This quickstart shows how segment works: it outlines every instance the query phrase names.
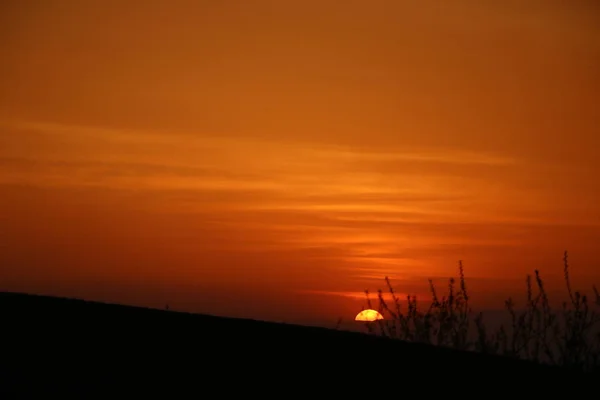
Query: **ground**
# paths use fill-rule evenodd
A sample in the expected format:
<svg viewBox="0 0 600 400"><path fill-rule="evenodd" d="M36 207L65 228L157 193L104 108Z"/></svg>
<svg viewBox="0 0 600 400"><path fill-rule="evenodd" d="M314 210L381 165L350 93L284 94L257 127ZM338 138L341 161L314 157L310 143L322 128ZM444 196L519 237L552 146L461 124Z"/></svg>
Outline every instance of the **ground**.
<svg viewBox="0 0 600 400"><path fill-rule="evenodd" d="M100 394L120 397L128 393L140 396L166 393L169 398L212 393L248 394L297 396L300 392L337 395L366 391L380 395L388 391L399 394L413 392L457 394L461 387L482 387L479 395L493 393L498 390L533 390L584 389L592 377L557 368L546 367L516 360L407 343L354 332L192 314L14 293L0 293L2 351L0 357L0 389L12 397L39 398L54 394L88 398Z"/></svg>

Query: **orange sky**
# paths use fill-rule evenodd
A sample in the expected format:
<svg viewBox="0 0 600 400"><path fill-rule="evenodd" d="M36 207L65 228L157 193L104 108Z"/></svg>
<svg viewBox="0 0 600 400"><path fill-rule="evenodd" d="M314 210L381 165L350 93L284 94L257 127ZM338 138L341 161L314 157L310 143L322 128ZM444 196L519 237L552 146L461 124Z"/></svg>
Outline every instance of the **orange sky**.
<svg viewBox="0 0 600 400"><path fill-rule="evenodd" d="M458 259L464 260L468 277L482 307L522 291L524 275L539 267L551 286L559 284L562 251L570 250L574 279L587 290L592 280L600 284L600 189L598 152L600 147L600 9L594 1L330 1L320 0L276 1L8 0L0 5L0 220L0 289L64 295L161 307L168 301L174 309L292 321L336 321L339 316L350 319L362 307L361 290L383 287L383 276L390 275L400 293L424 293L428 278L455 275Z"/></svg>

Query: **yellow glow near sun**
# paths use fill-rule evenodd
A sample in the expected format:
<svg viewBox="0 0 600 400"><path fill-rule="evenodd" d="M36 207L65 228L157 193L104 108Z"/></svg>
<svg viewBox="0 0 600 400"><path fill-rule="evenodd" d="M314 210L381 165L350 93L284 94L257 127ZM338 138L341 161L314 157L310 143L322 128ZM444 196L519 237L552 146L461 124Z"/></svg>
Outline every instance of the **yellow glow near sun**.
<svg viewBox="0 0 600 400"><path fill-rule="evenodd" d="M366 309L357 314L355 318L355 321L364 321L369 322L383 319L383 317L380 313L375 310L370 309Z"/></svg>

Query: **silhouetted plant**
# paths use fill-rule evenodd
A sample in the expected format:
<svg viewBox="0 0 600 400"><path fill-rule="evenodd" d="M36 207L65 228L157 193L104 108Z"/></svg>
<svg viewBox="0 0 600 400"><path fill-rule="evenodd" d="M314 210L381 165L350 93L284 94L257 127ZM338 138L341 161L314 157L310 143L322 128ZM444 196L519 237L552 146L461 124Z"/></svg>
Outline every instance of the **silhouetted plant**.
<svg viewBox="0 0 600 400"><path fill-rule="evenodd" d="M510 318L510 323L490 332L485 326L483 313L474 313L470 307L462 262L459 262L459 279L450 278L446 295L440 298L432 280L429 281L431 304L425 312L418 310L416 296L407 296L404 309L388 277L384 278L393 303L389 305L384 298L382 290L378 291L378 310L386 319L376 321L380 335L398 339L519 358L589 371L600 370L600 316L591 306L600 307L600 294L597 288L593 287L595 298L592 302L587 296L572 290L569 272L568 253L564 252L564 278L569 298L557 312L551 308L540 272L535 269L535 274L526 278L527 295L524 309L518 310L512 298L505 300L505 306ZM373 308L370 293L366 291L368 308ZM375 333L374 324L370 323L366 326L370 333Z"/></svg>

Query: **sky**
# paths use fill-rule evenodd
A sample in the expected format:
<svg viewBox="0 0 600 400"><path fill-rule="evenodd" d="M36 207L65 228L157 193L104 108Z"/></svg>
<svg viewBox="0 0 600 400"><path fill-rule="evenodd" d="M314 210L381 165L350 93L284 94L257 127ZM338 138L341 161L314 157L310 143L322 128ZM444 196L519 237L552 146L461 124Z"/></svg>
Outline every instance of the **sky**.
<svg viewBox="0 0 600 400"><path fill-rule="evenodd" d="M6 0L0 6L0 289L114 302L238 317L333 325L339 317L350 320L364 305L364 290L377 291L388 275L400 296L414 294L426 299L429 277L443 287L462 259L474 302L482 308L502 307L504 298L524 293L525 276L539 268L550 290L562 294L562 252L569 250L573 281L586 292L600 279L600 190L598 152L600 145L600 8L596 1L440 1L226 0L220 1Z"/></svg>

